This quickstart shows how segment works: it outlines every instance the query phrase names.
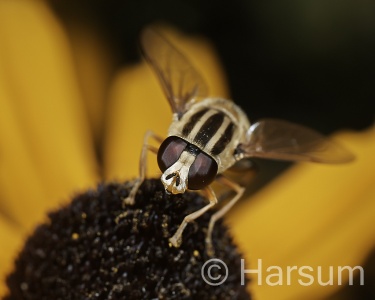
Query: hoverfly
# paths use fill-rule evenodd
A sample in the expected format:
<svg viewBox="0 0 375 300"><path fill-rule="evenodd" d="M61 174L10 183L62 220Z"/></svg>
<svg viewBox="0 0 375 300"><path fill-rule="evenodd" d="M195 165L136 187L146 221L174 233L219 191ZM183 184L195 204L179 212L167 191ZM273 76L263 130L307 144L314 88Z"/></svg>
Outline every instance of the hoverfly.
<svg viewBox="0 0 375 300"><path fill-rule="evenodd" d="M178 194L190 190L202 190L206 192L209 203L200 209L186 216L175 233L169 240L174 247L180 247L183 232L188 223L196 219L218 203L217 198L210 184L216 180L233 190L235 194L225 205L212 215L208 227L206 239L206 252L213 253L211 235L216 221L228 212L244 193L245 188L223 176L222 173L244 158L260 158L295 161L308 161L326 163L338 163L350 161L353 157L350 153L327 138L311 129L282 120L265 119L251 125L246 115L240 107L227 99L207 97L207 90L203 78L193 67L187 58L159 33L147 28L141 35L140 42L143 55L156 74L173 111L173 119L168 131L168 137L164 140L151 131L146 132L140 159L140 174L124 203L133 204L138 189L145 177L147 150L157 153L157 162L162 173L161 180L167 193ZM159 149L148 144L150 137L161 143Z"/></svg>

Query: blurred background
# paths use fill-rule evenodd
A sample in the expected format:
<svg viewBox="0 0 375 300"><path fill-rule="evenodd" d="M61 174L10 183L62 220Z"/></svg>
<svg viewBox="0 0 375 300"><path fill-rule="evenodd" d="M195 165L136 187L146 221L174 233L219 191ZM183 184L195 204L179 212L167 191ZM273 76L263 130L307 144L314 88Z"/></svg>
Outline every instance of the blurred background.
<svg viewBox="0 0 375 300"><path fill-rule="evenodd" d="M295 0L262 2L246 0L234 0L230 5L225 1L149 1L58 1L50 0L52 5L57 13L67 25L93 26L109 44L117 59L117 66L134 62L138 60L137 38L142 28L154 22L164 21L188 33L200 34L210 39L218 52L228 78L231 97L245 109L252 121L264 117L276 117L290 120L313 127L326 134L342 128L363 129L374 122L375 102L374 78L375 62L374 54L375 46L375 2L362 0L357 1L349 0L334 1L312 0L299 1Z"/></svg>
<svg viewBox="0 0 375 300"><path fill-rule="evenodd" d="M124 67L133 65L140 61L137 41L140 31L146 26L156 22L165 22L188 34L200 35L208 39L214 47L223 66L231 98L245 110L252 122L265 117L280 118L306 125L326 134L346 129L360 131L374 125L375 116L375 2L367 0L309 0L259 1L243 0L223 1L175 0L79 1L67 0L63 1L49 0L47 2L68 33L76 60L80 88L87 98L91 98L90 114L96 115L92 124L95 134L95 155L99 165L103 160L103 145L106 120L100 119L107 107L108 94L114 77ZM366 286L344 287L329 299L375 299L375 252L366 261ZM286 163L259 161L261 173L250 186L249 193L254 193L278 174L290 166ZM103 61L92 60L87 56L91 51L80 51L82 44L95 45L95 55L103 56ZM106 73L99 76L92 70L99 69ZM92 89L93 82L102 86ZM104 67L95 67L96 63L103 63ZM94 79L86 74L93 74ZM88 43L90 36L94 38Z"/></svg>

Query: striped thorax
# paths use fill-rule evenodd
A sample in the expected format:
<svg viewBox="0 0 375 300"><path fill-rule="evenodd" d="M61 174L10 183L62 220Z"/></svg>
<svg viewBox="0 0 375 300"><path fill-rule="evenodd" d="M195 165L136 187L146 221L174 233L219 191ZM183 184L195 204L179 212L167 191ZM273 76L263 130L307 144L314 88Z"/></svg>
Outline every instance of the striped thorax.
<svg viewBox="0 0 375 300"><path fill-rule="evenodd" d="M175 194L185 192L186 188L196 190L201 189L209 185L215 178L218 173L221 173L230 167L236 162L235 153L238 144L246 141L246 132L250 125L245 113L237 106L233 102L219 98L207 98L202 101L192 104L183 115L179 117L175 116L173 121L169 128L168 137L162 144L158 153L158 162L163 174L161 179L167 191Z"/></svg>

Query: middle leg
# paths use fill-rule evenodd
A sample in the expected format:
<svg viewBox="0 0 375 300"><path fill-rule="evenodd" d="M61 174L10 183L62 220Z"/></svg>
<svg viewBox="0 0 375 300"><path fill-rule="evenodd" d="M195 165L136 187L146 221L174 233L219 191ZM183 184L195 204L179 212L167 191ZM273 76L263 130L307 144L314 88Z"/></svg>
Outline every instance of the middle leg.
<svg viewBox="0 0 375 300"><path fill-rule="evenodd" d="M206 248L208 255L213 256L214 254L214 250L212 242L212 234L214 226L217 220L224 216L235 204L241 197L243 194L245 190L245 188L233 182L222 175L219 175L216 180L232 189L236 192L236 195L227 203L220 209L212 215L209 224L206 237Z"/></svg>

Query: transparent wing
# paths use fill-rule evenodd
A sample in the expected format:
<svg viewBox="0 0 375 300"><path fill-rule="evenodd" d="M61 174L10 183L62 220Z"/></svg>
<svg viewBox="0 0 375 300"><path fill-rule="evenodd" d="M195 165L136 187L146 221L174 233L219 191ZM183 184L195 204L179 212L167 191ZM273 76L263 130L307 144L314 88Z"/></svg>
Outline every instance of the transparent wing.
<svg viewBox="0 0 375 300"><path fill-rule="evenodd" d="M157 75L170 104L173 112L182 115L188 102L195 97L202 97L206 96L207 90L205 82L201 76L193 67L187 58L174 47L171 43L158 33L151 29L147 29L142 32L140 40L142 50L144 56Z"/></svg>
<svg viewBox="0 0 375 300"><path fill-rule="evenodd" d="M298 161L309 161L325 163L338 163L347 162L353 160L354 156L348 151L328 138L313 130L302 126L285 121L270 119L265 119L253 124L247 132L248 142L239 146L238 151L245 157L256 157L272 159Z"/></svg>

